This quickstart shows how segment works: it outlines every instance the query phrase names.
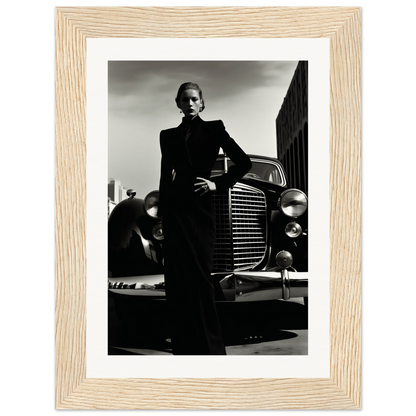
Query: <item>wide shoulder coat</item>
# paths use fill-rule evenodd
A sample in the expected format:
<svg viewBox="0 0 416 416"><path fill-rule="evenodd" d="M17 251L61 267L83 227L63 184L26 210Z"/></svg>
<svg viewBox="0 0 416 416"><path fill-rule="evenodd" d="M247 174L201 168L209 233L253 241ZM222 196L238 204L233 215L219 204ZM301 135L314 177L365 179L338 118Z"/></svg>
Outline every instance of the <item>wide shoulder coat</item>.
<svg viewBox="0 0 416 416"><path fill-rule="evenodd" d="M215 215L213 210L210 191L203 195L195 192L195 183L200 181L196 178L201 177L215 182L218 193L231 187L251 169L251 162L249 158L228 133L221 120L206 122L197 116L187 125L184 120L178 127L162 131L160 135L161 163L159 214L162 218L164 234L165 272L166 295L173 323L172 341L174 354L202 355L225 354L225 349L221 335L221 330L215 308L214 288L211 276L215 238ZM223 175L211 178L211 172L221 147L234 164Z"/></svg>

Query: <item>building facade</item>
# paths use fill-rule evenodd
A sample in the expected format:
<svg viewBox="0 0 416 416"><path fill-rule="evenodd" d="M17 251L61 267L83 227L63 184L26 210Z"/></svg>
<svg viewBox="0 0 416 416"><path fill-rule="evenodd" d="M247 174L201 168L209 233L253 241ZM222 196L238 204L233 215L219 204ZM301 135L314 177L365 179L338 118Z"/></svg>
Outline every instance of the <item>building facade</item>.
<svg viewBox="0 0 416 416"><path fill-rule="evenodd" d="M288 178L288 185L308 193L308 61L299 61L287 93L276 120L276 129L278 158L282 163L286 171Z"/></svg>
<svg viewBox="0 0 416 416"><path fill-rule="evenodd" d="M109 216L116 205L123 200L128 198L127 193L127 188L126 188L122 186L120 181L118 180L110 179L108 182L108 216Z"/></svg>

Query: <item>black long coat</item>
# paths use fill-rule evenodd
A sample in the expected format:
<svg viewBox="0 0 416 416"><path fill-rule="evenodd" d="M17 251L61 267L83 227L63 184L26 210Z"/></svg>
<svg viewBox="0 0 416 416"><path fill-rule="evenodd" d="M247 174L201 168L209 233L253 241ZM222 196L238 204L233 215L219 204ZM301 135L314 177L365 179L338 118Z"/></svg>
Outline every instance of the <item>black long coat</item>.
<svg viewBox="0 0 416 416"><path fill-rule="evenodd" d="M221 121L204 122L198 115L191 122L190 126L185 126L185 119L179 127L161 131L160 140L162 157L161 166L159 213L162 217L165 238L164 242L166 295L173 323L173 333L172 337L173 353L177 355L211 355L226 354L215 306L214 289L211 275L215 237L215 221L210 192L203 195L194 191L198 176L208 179L221 147L234 163L224 175L210 179L216 183L217 191L222 191L231 187L251 169L251 160L229 135Z"/></svg>

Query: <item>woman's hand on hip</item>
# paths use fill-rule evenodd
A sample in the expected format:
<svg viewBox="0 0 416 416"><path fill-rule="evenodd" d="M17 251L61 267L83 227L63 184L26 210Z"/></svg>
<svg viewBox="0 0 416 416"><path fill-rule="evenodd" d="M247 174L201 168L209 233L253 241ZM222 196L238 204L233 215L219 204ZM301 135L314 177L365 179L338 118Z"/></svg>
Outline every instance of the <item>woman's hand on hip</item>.
<svg viewBox="0 0 416 416"><path fill-rule="evenodd" d="M213 182L207 179L199 177L195 178L199 180L199 182L195 183L195 192L199 192L202 191L200 195L201 196L208 192L212 192L216 190L216 184Z"/></svg>

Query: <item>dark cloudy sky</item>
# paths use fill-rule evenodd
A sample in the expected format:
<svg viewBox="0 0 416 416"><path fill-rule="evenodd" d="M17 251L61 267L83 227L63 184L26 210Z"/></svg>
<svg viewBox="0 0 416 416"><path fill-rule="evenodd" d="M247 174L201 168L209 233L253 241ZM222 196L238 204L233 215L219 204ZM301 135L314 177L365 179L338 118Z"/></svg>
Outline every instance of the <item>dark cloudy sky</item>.
<svg viewBox="0 0 416 416"><path fill-rule="evenodd" d="M108 120L109 142L109 155L108 172L109 178L121 180L123 186L136 189L138 197L144 197L146 193L158 188L160 161L159 134L161 130L179 125L182 117L174 101L180 83L191 81L199 84L203 92L206 108L201 114L201 118L208 120L222 119L228 132L247 153L271 156L277 156L275 121L297 65L297 61L179 61L111 61L108 67L109 116Z"/></svg>

